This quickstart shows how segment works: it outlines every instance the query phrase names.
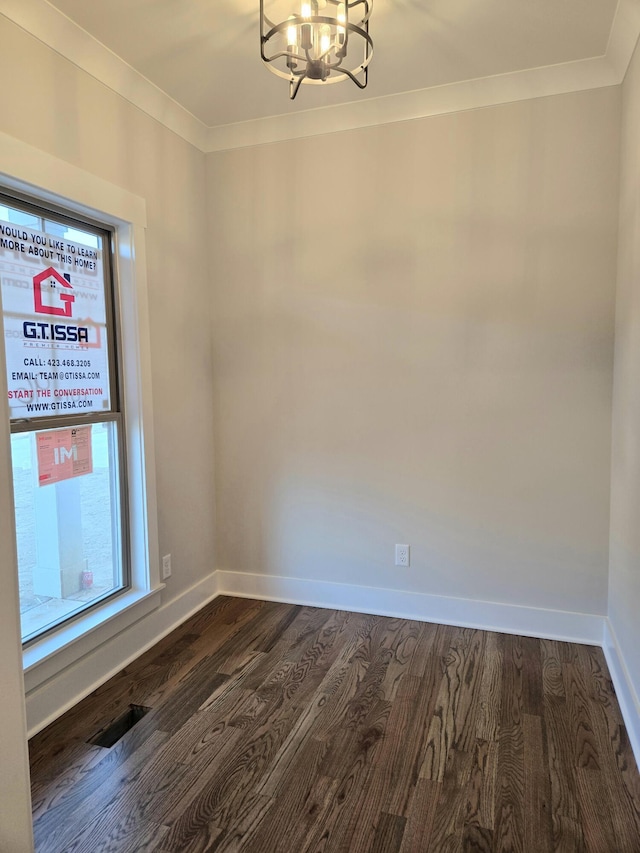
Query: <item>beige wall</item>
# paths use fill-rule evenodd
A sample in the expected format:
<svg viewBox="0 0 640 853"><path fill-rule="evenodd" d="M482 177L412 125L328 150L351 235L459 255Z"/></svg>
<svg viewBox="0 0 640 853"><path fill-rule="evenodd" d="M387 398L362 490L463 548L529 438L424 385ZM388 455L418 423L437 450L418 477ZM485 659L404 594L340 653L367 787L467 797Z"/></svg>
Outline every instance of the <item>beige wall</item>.
<svg viewBox="0 0 640 853"><path fill-rule="evenodd" d="M208 156L212 260L218 568L367 585L601 614L606 613L612 369L617 216L619 89L605 89ZM412 544L411 569L393 568L393 545L398 542Z"/></svg>
<svg viewBox="0 0 640 853"><path fill-rule="evenodd" d="M640 696L640 358L640 52L637 48L623 86L620 207L618 272L613 429L610 580L609 585L609 616L618 640L637 703Z"/></svg>

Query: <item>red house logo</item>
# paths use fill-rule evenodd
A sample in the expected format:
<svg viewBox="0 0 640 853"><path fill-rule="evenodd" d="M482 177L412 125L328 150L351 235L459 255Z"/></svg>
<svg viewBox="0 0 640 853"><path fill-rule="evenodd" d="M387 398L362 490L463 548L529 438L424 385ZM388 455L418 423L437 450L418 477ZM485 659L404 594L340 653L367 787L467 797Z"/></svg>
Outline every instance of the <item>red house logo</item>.
<svg viewBox="0 0 640 853"><path fill-rule="evenodd" d="M72 317L72 305L75 300L75 296L60 288L73 289L70 281L58 273L52 266L33 277L35 313L64 317ZM52 300L63 304L51 304Z"/></svg>

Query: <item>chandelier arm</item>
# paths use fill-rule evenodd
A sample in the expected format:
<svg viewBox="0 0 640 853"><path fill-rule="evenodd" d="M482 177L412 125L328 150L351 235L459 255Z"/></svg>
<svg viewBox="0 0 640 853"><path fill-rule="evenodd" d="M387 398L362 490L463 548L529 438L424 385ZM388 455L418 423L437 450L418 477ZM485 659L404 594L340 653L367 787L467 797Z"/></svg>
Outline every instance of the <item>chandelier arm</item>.
<svg viewBox="0 0 640 853"><path fill-rule="evenodd" d="M335 45L331 45L319 58L318 57L319 61L324 61L328 70L330 71L339 69L343 61L344 57L339 57L336 53L335 57L336 63L332 64L330 59L328 59L332 51L335 51Z"/></svg>
<svg viewBox="0 0 640 853"><path fill-rule="evenodd" d="M265 62L269 63L283 57L289 58L297 60L301 60L302 59L298 54L287 51L281 51L268 58L263 51L262 57Z"/></svg>
<svg viewBox="0 0 640 853"><path fill-rule="evenodd" d="M355 0L351 3L347 2L347 8L350 10L362 5L364 8L364 12L358 23L358 25L362 26L368 24L372 11L372 3L367 0Z"/></svg>
<svg viewBox="0 0 640 853"><path fill-rule="evenodd" d="M295 82L295 85L293 79L290 80L290 100L294 100L298 92L303 81L307 75L306 69L298 78Z"/></svg>
<svg viewBox="0 0 640 853"><path fill-rule="evenodd" d="M368 70L368 66L364 66L359 69L356 69L356 73L364 72L365 78L364 82L362 83L358 80L354 73L346 69L337 67L335 69L337 73L342 74L346 76L350 79L361 89L366 88L367 84Z"/></svg>
<svg viewBox="0 0 640 853"><path fill-rule="evenodd" d="M336 54L336 61L334 65L330 62L327 63L327 67L328 67L330 71L337 70L341 67L344 57L338 57Z"/></svg>

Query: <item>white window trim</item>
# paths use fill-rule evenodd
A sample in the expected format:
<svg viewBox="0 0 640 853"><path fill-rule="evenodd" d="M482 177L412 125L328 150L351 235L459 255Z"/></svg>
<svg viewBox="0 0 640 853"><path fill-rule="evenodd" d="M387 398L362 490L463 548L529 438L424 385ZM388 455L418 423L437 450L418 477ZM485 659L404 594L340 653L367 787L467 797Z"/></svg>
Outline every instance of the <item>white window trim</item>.
<svg viewBox="0 0 640 853"><path fill-rule="evenodd" d="M0 132L0 181L6 188L16 190L111 225L116 231L117 266L124 384L123 391L126 429L131 563L131 588L32 644L23 653L26 692L30 691L161 605L160 593L164 586L160 579L151 380L151 366L145 243L146 207L144 199L79 168ZM5 372L4 347L0 345L0 371ZM13 506L12 495L0 495L7 505ZM9 418L5 397L0 416ZM11 483L0 483L0 489L11 492Z"/></svg>

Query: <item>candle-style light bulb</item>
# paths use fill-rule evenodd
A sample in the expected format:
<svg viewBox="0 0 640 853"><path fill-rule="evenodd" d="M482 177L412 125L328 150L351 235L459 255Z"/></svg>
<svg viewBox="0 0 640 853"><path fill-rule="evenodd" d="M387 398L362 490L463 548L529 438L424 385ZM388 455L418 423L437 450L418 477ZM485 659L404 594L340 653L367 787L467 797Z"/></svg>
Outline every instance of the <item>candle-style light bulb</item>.
<svg viewBox="0 0 640 853"><path fill-rule="evenodd" d="M327 25L323 25L320 29L320 40L319 44L320 50L320 55L322 56L330 50L331 44L331 36L330 27Z"/></svg>
<svg viewBox="0 0 640 853"><path fill-rule="evenodd" d="M339 3L337 7L337 26L336 31L337 39L336 37L337 45L337 55L340 57L344 55L344 51L341 49L344 47L346 40L346 11L344 3Z"/></svg>
<svg viewBox="0 0 640 853"><path fill-rule="evenodd" d="M298 38L298 29L295 23L290 23L287 29L287 43L288 47L293 48L297 48ZM289 19L291 21L295 21L295 16L291 15Z"/></svg>
<svg viewBox="0 0 640 853"><path fill-rule="evenodd" d="M303 23L301 27L301 37L300 44L302 49L306 51L311 49L313 43L312 30L312 25L309 23ZM301 7L301 16L305 21L309 21L311 17L311 4L310 0L302 0Z"/></svg>

